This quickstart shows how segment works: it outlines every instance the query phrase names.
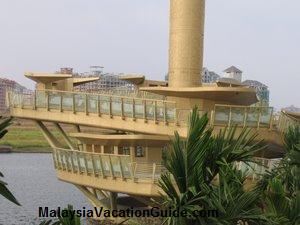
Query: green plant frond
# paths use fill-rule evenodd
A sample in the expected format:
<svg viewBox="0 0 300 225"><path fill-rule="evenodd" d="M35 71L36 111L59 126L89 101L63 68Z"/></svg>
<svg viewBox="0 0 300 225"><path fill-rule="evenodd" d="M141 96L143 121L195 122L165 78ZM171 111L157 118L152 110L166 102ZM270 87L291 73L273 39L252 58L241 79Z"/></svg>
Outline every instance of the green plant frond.
<svg viewBox="0 0 300 225"><path fill-rule="evenodd" d="M60 222L59 221L55 222L52 223L52 220L47 220L49 221L43 221L38 225L60 225Z"/></svg>
<svg viewBox="0 0 300 225"><path fill-rule="evenodd" d="M60 217L58 218L59 222L60 225L81 225L80 217L74 216L72 219L69 213L68 215L70 216L66 217ZM74 210L72 205L68 205L64 210L67 210L71 212Z"/></svg>
<svg viewBox="0 0 300 225"><path fill-rule="evenodd" d="M296 146L300 144L300 125L296 125L294 126L290 126L287 130L287 131L284 135L284 146L286 151L288 152L294 149L295 149Z"/></svg>
<svg viewBox="0 0 300 225"><path fill-rule="evenodd" d="M4 120L0 121L0 133L1 133L11 124L12 118L10 117L11 118L2 119Z"/></svg>
<svg viewBox="0 0 300 225"><path fill-rule="evenodd" d="M8 200L20 206L20 204L14 196L9 190L6 186L7 184L5 182L1 181L0 184L0 195L2 195L4 197Z"/></svg>
<svg viewBox="0 0 300 225"><path fill-rule="evenodd" d="M163 190L165 194L167 194L168 197L172 199L177 199L175 200L179 201L179 196L178 191L177 191L171 176L169 173L165 173L161 175L161 179L158 182L159 187Z"/></svg>
<svg viewBox="0 0 300 225"><path fill-rule="evenodd" d="M175 137L172 141L172 148L170 152L168 154L165 163L167 169L173 176L174 180L175 180L180 192L185 192L187 189L187 181L186 158L186 153L184 150L184 143L180 138L178 133L176 131L175 136Z"/></svg>

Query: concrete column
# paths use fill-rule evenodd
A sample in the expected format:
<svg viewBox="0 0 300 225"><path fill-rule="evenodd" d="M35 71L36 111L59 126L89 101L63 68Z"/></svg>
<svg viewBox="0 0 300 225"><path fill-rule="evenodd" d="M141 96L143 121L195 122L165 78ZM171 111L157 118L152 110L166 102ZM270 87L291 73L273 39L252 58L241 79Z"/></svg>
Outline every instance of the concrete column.
<svg viewBox="0 0 300 225"><path fill-rule="evenodd" d="M201 82L203 62L203 51L204 31L205 9L205 0L171 0L170 25L170 35L169 58L169 87L193 87L200 86Z"/></svg>
<svg viewBox="0 0 300 225"><path fill-rule="evenodd" d="M71 140L63 129L59 124L60 123L54 123L54 125L55 125L57 129L60 133L62 136L64 140L67 144L71 150L74 150L74 148Z"/></svg>
<svg viewBox="0 0 300 225"><path fill-rule="evenodd" d="M54 148L63 148L63 146L58 140L49 130L43 123L42 121L36 121L37 126L39 127L42 132L42 133L48 142L51 147Z"/></svg>
<svg viewBox="0 0 300 225"><path fill-rule="evenodd" d="M117 210L117 198L118 194L115 192L110 192L110 202L111 210Z"/></svg>

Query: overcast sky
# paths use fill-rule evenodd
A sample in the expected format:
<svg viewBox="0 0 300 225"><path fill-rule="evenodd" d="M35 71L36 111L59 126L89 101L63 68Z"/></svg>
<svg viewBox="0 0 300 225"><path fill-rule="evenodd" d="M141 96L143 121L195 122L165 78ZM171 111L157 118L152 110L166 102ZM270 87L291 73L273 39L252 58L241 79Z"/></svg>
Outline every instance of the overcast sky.
<svg viewBox="0 0 300 225"><path fill-rule="evenodd" d="M103 65L106 72L141 73L152 79L163 79L168 67L168 42L169 0L0 0L0 76L13 78L27 87L33 87L33 83L23 77L24 71L32 71L51 72L65 66L72 67L79 72L88 71L90 65ZM207 0L206 14L205 53L204 65L210 69L220 74L227 67L234 65L244 71L244 79L253 79L258 80L268 85L271 91L271 104L278 108L293 104L300 107L300 0Z"/></svg>

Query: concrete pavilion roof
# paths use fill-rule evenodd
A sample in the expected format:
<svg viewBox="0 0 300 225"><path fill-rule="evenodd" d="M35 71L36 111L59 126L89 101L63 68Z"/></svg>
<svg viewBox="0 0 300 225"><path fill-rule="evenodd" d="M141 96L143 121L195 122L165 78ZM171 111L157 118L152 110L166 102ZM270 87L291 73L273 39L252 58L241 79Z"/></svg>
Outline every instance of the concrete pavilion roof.
<svg viewBox="0 0 300 225"><path fill-rule="evenodd" d="M101 78L99 77L84 77L80 78L73 78L73 85L76 86L91 82L97 81Z"/></svg>
<svg viewBox="0 0 300 225"><path fill-rule="evenodd" d="M49 83L54 82L65 79L70 78L72 78L72 74L68 74L50 73L43 73L37 72L39 73L33 72L26 72L24 76L36 82L41 83Z"/></svg>
<svg viewBox="0 0 300 225"><path fill-rule="evenodd" d="M169 143L170 141L170 137L166 136L156 135L145 135L141 134L135 135L125 135L113 134L109 135L84 133L70 133L70 136L79 140L86 144L91 144L107 146L133 146L131 147L138 146L160 147L162 146Z"/></svg>
<svg viewBox="0 0 300 225"><path fill-rule="evenodd" d="M143 83L145 80L145 76L143 75L135 75L127 74L129 75L124 75L119 77L120 81L121 80L127 81L135 85L139 85Z"/></svg>
<svg viewBox="0 0 300 225"><path fill-rule="evenodd" d="M204 86L199 87L189 87L185 88L171 87L144 87L140 88L141 91L145 91L150 92L161 95L185 98L194 98L205 99L215 101L224 101L232 103L230 104L243 105L250 105L258 102L258 100L255 89L246 87L226 87Z"/></svg>

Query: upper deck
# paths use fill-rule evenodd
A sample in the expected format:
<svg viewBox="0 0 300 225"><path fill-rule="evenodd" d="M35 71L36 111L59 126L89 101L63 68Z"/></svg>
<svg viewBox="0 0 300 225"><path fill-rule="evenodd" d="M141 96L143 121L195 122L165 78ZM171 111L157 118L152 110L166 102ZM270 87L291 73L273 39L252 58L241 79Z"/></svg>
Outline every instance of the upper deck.
<svg viewBox="0 0 300 225"><path fill-rule="evenodd" d="M151 98L121 96L112 94L96 94L77 92L71 92L44 90L42 91L36 91L31 94L25 94L13 92L8 92L8 102L10 107L11 115L15 117L37 120L90 126L130 132L172 136L176 130L184 138L187 134L187 127L188 119L191 109L185 109L177 108L175 102ZM237 130L248 126L259 133L259 138L281 145L281 141L280 134L292 123L299 123L299 120L293 118L288 115L283 113L279 116L275 115L272 107L259 107L226 105L216 104L213 110L207 111L199 111L203 116L206 112L210 120L210 125L214 127L217 133L220 128L231 126L237 126Z"/></svg>

